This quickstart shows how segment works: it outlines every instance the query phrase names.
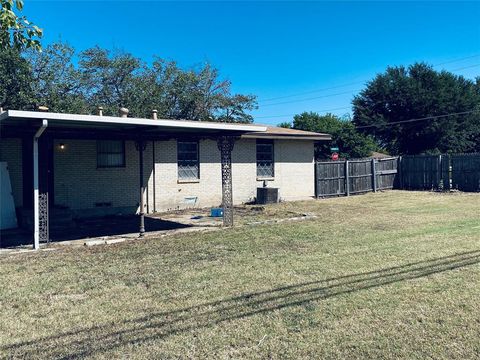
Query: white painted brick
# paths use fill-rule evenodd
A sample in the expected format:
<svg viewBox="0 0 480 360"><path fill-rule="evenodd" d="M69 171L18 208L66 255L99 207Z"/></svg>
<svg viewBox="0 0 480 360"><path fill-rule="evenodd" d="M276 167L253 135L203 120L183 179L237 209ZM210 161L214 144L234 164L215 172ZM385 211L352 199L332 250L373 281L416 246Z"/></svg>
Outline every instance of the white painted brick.
<svg viewBox="0 0 480 360"><path fill-rule="evenodd" d="M76 210L94 209L97 202L111 202L113 208L130 208L138 211L139 195L139 157L133 141L126 141L126 166L122 168L97 168L96 140L89 140L56 139L54 149L55 203ZM200 178L198 182L179 183L177 173L177 140L168 141L155 141L154 148L152 142L148 142L144 155L145 212L158 212L187 207L185 197L197 197L196 207L205 207L221 205L221 177L220 154L215 140L200 140L199 145L200 167ZM275 178L267 186L280 188L280 197L284 200L304 199L314 196L314 145L312 141L287 140L275 140L274 146L275 166ZM235 205L253 200L256 195L256 188L262 186L262 181L256 177L256 141L252 139L243 139L236 142L232 153L233 195ZM22 205L21 144L20 139L1 139L0 159L9 163L16 206ZM60 143L65 144L65 149L58 148Z"/></svg>

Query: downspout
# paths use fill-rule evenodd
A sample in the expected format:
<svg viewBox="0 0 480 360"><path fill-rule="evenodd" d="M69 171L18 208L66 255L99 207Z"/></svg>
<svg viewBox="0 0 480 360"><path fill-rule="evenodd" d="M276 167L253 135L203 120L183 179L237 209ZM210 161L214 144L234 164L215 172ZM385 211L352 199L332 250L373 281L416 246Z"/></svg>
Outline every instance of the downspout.
<svg viewBox="0 0 480 360"><path fill-rule="evenodd" d="M33 195L34 199L33 203L34 209L34 242L33 246L34 250L38 250L40 246L40 236L39 201L39 178L38 155L39 155L38 146L39 139L48 126L48 120L43 120L41 126L34 135L33 142Z"/></svg>
<svg viewBox="0 0 480 360"><path fill-rule="evenodd" d="M155 140L153 140L152 143L152 150L153 168L153 212L156 213L156 171L155 166L156 168L155 157Z"/></svg>

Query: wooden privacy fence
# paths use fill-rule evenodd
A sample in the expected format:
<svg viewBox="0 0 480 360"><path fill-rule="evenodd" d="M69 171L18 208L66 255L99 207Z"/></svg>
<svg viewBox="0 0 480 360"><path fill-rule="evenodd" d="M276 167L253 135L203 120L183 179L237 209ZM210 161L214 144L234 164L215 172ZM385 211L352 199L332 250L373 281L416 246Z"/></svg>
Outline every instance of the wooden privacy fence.
<svg viewBox="0 0 480 360"><path fill-rule="evenodd" d="M380 159L368 159L316 162L315 167L315 188L316 197L325 197L355 194L394 188L408 190L443 190L447 191L453 189L468 192L480 192L480 153L472 154L434 155L413 155Z"/></svg>
<svg viewBox="0 0 480 360"><path fill-rule="evenodd" d="M362 193L393 188L397 177L398 157L381 159L367 159L336 161L331 161L317 162L315 166L316 186L316 197L322 197L346 195Z"/></svg>
<svg viewBox="0 0 480 360"><path fill-rule="evenodd" d="M480 153L475 153L471 154L435 155L427 155L403 156L400 158L399 179L400 188L408 190L449 190L454 189L469 192L476 192L480 191Z"/></svg>

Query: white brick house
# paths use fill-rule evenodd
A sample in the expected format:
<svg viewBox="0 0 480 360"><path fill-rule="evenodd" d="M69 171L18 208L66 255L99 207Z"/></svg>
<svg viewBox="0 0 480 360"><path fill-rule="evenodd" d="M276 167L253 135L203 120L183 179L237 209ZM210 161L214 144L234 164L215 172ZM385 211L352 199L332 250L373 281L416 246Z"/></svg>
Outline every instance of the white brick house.
<svg viewBox="0 0 480 360"><path fill-rule="evenodd" d="M1 136L0 151L0 161L8 163L15 206L19 208L32 206L31 196L32 158L31 142L42 121L47 121L46 129L39 139L45 141L44 146L40 141L40 160L39 164L40 184L48 189L50 205L69 209L78 217L87 217L96 215L139 212L139 164L140 160L136 136L142 133L143 145L143 158L144 213L151 213L191 207L213 207L222 205L222 176L221 153L217 144L217 137L226 136L235 139L231 157L233 204L239 204L254 201L257 188L267 181L269 187L279 188L279 197L284 201L310 198L314 196L314 142L330 140L329 135L295 130L261 126L164 120L154 120L16 111L0 113Z"/></svg>

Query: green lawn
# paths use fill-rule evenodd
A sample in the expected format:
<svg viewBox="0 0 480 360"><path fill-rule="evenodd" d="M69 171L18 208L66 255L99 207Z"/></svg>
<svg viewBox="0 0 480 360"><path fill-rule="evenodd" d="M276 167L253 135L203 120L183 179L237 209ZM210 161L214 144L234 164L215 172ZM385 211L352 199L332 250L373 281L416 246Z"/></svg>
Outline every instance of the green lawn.
<svg viewBox="0 0 480 360"><path fill-rule="evenodd" d="M47 358L210 358L215 359L238 358L351 358L465 359L480 357L480 194L445 194L393 191L345 198L281 204L267 208L259 217L266 218L301 212L314 212L319 218L303 221L240 227L207 233L187 234L134 241L114 245L0 256L0 357Z"/></svg>

